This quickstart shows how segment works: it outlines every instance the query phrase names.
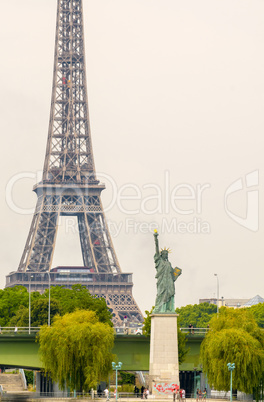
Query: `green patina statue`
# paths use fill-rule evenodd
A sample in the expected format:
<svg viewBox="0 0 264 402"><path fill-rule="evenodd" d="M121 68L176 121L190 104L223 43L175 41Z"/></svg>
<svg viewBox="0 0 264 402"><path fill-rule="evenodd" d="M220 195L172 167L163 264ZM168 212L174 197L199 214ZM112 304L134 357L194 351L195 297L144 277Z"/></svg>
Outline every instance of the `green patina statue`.
<svg viewBox="0 0 264 402"><path fill-rule="evenodd" d="M182 271L180 268L173 269L168 259L169 250L165 248L159 252L158 233L155 229L154 234L156 252L154 258L156 271L157 287L157 293L156 297L155 306L153 313L175 313L174 301L175 289L174 283L179 276L181 275Z"/></svg>

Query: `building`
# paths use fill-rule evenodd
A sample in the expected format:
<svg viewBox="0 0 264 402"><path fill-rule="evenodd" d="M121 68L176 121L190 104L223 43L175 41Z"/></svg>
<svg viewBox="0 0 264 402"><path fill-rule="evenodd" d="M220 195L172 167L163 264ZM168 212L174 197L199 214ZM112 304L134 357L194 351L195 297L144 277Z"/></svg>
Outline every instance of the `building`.
<svg viewBox="0 0 264 402"><path fill-rule="evenodd" d="M228 307L236 308L245 307L249 307L253 305L255 305L259 303L264 303L264 299L258 295L250 299L224 299L224 297L220 298L222 299L217 300L217 298L199 299L199 304L203 303L207 303L217 305L217 302L219 308L223 306Z"/></svg>

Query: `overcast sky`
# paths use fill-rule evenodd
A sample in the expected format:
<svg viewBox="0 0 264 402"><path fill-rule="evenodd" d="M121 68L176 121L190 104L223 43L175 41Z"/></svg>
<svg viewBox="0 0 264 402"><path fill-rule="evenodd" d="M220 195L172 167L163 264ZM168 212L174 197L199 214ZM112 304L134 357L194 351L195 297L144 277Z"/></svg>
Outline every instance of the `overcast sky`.
<svg viewBox="0 0 264 402"><path fill-rule="evenodd" d="M159 227L161 247L171 247L171 264L182 268L183 273L176 283L176 306L198 303L199 299L215 297L217 285L214 273L218 273L221 298L250 298L258 294L263 297L264 225L264 135L264 51L264 1L258 0L84 0L84 19L89 106L95 162L98 176L107 187L102 196L117 255L123 272L132 272L134 284L133 294L142 311L151 308L155 300L155 280L153 227ZM0 288L5 287L5 275L17 269L24 248L36 201L32 188L42 171L47 138L51 95L57 0L14 0L2 3L0 28L1 48L0 110L1 120L1 265ZM79 241L72 219L63 218L58 233L53 265L82 265Z"/></svg>

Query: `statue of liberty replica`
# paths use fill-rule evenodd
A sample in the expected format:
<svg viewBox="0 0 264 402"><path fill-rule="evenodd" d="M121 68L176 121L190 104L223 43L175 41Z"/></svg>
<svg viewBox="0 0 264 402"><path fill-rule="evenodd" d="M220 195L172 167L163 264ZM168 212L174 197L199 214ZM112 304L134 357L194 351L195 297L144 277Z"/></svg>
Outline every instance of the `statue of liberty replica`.
<svg viewBox="0 0 264 402"><path fill-rule="evenodd" d="M159 313L175 313L174 299L175 293L175 288L174 283L179 276L181 275L182 271L180 268L172 268L171 264L168 259L168 255L170 250L165 248L160 251L159 250L158 233L157 231L154 232L155 246L156 252L154 258L156 271L157 287L157 292L155 304L155 308L152 314Z"/></svg>
<svg viewBox="0 0 264 402"><path fill-rule="evenodd" d="M178 390L180 386L179 381L178 342L177 327L177 320L178 314L175 313L174 299L175 295L175 282L182 272L181 268L173 268L168 259L169 249L165 248L159 251L158 233L156 229L154 233L155 247L155 254L154 258L155 264L157 284L157 292L154 310L151 315L150 363L149 368L149 387L152 394L158 397L171 395L173 389Z"/></svg>

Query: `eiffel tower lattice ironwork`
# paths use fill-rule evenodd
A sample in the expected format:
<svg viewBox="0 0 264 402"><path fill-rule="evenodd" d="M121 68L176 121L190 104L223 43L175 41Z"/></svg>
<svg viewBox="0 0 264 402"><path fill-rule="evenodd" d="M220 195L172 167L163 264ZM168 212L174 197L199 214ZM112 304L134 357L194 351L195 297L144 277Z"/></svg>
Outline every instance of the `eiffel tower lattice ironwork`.
<svg viewBox="0 0 264 402"><path fill-rule="evenodd" d="M26 274L24 281L31 281L28 274L40 278L42 273L52 273L51 265L54 252L59 216L64 215L77 215L79 233L84 266L89 273L86 285L92 293L105 298L108 305L113 311L113 322L120 325L124 317L130 318L134 316L137 320L142 321L142 315L132 295L132 275L122 273L116 256L105 218L100 196L101 192L105 187L97 181L92 148L88 109L83 22L82 0L58 0L55 50L52 95L48 137L42 181L33 187L38 199L29 233L17 273ZM7 286L13 286L19 282L23 281L23 277L15 275L15 281L11 273L7 278ZM57 277L53 274L54 282Z"/></svg>

